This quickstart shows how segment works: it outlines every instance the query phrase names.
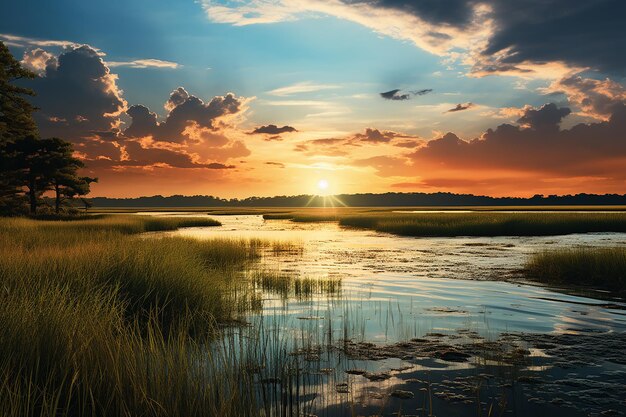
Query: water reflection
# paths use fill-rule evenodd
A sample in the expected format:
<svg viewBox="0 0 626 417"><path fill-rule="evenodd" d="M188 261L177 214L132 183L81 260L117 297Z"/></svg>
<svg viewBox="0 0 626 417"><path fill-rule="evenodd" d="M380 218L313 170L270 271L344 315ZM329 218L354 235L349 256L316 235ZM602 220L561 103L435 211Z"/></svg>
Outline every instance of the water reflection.
<svg viewBox="0 0 626 417"><path fill-rule="evenodd" d="M250 355L245 360L254 366L261 409L268 415L314 415L325 416L409 414L474 416L478 415L526 415L587 416L626 405L620 395L626 387L626 367L621 348L626 341L626 304L576 296L536 286L501 280L517 278L528 254L541 249L582 245L609 246L626 244L626 235L610 233L539 237L406 238L365 230L341 228L335 223L297 223L286 220L265 221L259 215L211 216L224 224L220 227L184 229L166 233L204 239L217 237L259 239L283 242L266 247L266 255L246 272L245 283L255 288L254 308L247 312L248 327L226 329L225 339L237 355ZM597 400L593 390L601 390L604 400ZM580 381L574 388L571 380Z"/></svg>
<svg viewBox="0 0 626 417"><path fill-rule="evenodd" d="M555 292L538 286L496 281L516 277L528 254L541 249L582 245L608 246L626 244L626 235L617 233L583 234L552 237L514 237L422 238L400 237L371 231L342 228L335 223L297 223L286 220L265 220L255 215L237 216L211 216L223 223L221 227L184 229L171 233L203 239L216 237L257 238L300 243L304 249L299 252L277 252L263 260L257 267L261 271L272 271L310 280L341 280L341 299L330 300L324 295L304 299L279 297L270 293L265 295L264 311L295 319L304 315L319 316L320 311L328 311L336 326L343 327L342 314L350 313L359 337L393 342L408 336L416 337L431 330L451 332L468 327L484 335L512 331L539 332L570 332L579 329L626 330L626 319L620 310L625 304L616 302L609 309L603 301Z"/></svg>

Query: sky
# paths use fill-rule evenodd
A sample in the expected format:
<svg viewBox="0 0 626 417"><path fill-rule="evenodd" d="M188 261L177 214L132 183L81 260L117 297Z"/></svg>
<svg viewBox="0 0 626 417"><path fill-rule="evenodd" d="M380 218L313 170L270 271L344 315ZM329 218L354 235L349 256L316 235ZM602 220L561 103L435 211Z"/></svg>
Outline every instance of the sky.
<svg viewBox="0 0 626 417"><path fill-rule="evenodd" d="M44 1L24 0L0 4L0 38L23 64L38 74L36 79L22 82L35 91L36 119L43 137L57 136L72 142L77 155L86 164L85 174L100 178L92 187L92 196L131 197L146 195L213 195L226 198L277 195L439 191L500 196L531 196L535 194L626 193L626 3L622 0L174 0Z"/></svg>

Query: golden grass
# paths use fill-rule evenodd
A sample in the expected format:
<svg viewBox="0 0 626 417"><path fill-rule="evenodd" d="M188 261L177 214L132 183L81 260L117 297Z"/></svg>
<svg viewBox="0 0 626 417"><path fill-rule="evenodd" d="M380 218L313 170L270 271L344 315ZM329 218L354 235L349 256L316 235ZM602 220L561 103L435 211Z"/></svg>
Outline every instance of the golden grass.
<svg viewBox="0 0 626 417"><path fill-rule="evenodd" d="M223 416L252 415L256 413L251 385L245 383L247 376L234 357L210 348L216 325L237 318L236 305L225 290L234 281L245 264L258 255L257 242L225 240L197 241L181 238L146 239L133 235L143 231L167 230L184 225L209 225L209 220L145 218L141 216L112 216L71 222L0 219L0 362L0 416Z"/></svg>

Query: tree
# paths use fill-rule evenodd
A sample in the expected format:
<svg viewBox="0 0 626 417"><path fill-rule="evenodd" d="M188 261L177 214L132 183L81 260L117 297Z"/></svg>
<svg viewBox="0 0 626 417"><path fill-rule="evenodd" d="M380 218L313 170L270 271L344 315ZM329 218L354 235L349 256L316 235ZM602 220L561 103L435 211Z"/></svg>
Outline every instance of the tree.
<svg viewBox="0 0 626 417"><path fill-rule="evenodd" d="M85 167L82 161L73 156L74 151L72 144L58 138L40 139L29 136L9 144L7 148L11 154L15 156L16 170L15 176L26 190L30 214L36 215L41 196L48 191L53 191L55 195L55 211L59 214L63 201L89 193L91 183L98 179L78 176L78 169Z"/></svg>
<svg viewBox="0 0 626 417"><path fill-rule="evenodd" d="M78 176L78 171L85 166L81 161L73 156L74 151L71 143L58 138L40 139L32 114L37 109L28 102L24 96L34 95L34 91L14 84L21 79L32 79L37 75L22 67L4 44L0 41L0 213L16 213L16 207L27 199L30 214L36 214L44 193L52 190L55 194L55 211L59 213L64 200L86 195L90 190L90 184L98 179Z"/></svg>
<svg viewBox="0 0 626 417"><path fill-rule="evenodd" d="M49 187L55 192L55 213L59 213L63 202L68 199L72 199L77 196L83 196L89 193L91 182L97 182L97 178L83 177L78 175L78 169L85 167L82 161L73 156L73 148L71 144L58 138L52 138L43 140L46 154L44 163L47 167L45 174L50 181Z"/></svg>
<svg viewBox="0 0 626 417"><path fill-rule="evenodd" d="M21 183L17 174L16 155L11 153L7 148L10 144L27 137L37 137L38 133L32 114L35 109L23 96L35 95L32 90L15 85L15 82L21 79L32 79L37 75L22 67L19 62L12 55L4 43L0 42L0 212L13 212L21 202Z"/></svg>
<svg viewBox="0 0 626 417"><path fill-rule="evenodd" d="M28 200L29 210L30 214L36 214L39 200L42 194L49 189L52 160L51 156L47 153L47 142L31 135L7 144L7 153L13 157L13 170L12 175L16 180L21 188L26 188L26 195Z"/></svg>

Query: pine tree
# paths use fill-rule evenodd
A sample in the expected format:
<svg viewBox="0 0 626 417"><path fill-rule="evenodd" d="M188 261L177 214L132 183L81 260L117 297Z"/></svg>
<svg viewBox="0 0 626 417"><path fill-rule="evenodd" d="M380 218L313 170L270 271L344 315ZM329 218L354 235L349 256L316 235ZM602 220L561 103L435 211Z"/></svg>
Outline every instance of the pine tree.
<svg viewBox="0 0 626 417"><path fill-rule="evenodd" d="M38 132L32 114L35 109L24 97L34 95L32 90L15 85L15 82L21 79L31 79L37 76L34 73L22 67L19 62L12 55L4 43L0 42L0 213L6 214L14 211L21 202L21 183L17 165L16 155L8 150L9 146L19 140L29 137L37 138Z"/></svg>

